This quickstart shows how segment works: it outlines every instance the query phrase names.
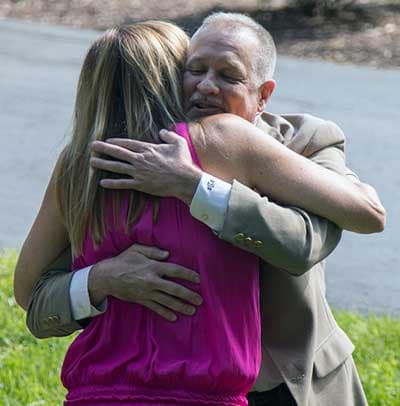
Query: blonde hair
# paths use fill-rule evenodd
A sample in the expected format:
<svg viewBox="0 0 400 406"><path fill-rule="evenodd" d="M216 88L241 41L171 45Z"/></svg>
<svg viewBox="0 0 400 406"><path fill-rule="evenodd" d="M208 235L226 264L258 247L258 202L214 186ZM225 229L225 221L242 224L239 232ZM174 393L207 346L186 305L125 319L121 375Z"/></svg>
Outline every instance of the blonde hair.
<svg viewBox="0 0 400 406"><path fill-rule="evenodd" d="M137 139L148 142L159 142L158 131L162 128L167 128L175 122L185 120L182 104L182 79L183 65L189 40L184 31L170 23L158 21L148 21L132 25L118 27L106 31L90 48L83 63L78 84L71 141L65 150L61 159L57 191L59 206L69 233L73 253L78 256L82 251L86 230L90 231L96 247L105 236L106 225L106 202L111 198L115 221L121 202L122 192L102 189L98 184L105 175L102 171L90 169L89 161L91 156L90 143L95 140L104 140L113 136ZM125 223L125 231L137 221L149 201L153 202L153 220L157 217L159 202L157 198L137 191L130 191L128 217Z"/></svg>

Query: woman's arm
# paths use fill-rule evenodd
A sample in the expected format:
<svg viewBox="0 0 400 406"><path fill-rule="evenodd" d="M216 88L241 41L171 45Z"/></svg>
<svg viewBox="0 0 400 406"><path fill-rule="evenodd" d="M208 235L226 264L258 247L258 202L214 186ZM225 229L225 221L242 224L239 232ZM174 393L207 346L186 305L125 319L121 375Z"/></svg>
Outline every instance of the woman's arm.
<svg viewBox="0 0 400 406"><path fill-rule="evenodd" d="M26 310L33 287L35 283L39 278L43 269L55 259L69 244L69 240L68 233L65 227L57 204L56 191L56 181L59 168L60 158L55 167L45 194L38 214L20 252L15 271L14 280L14 294L17 302L22 308Z"/></svg>
<svg viewBox="0 0 400 406"><path fill-rule="evenodd" d="M287 205L297 206L331 220L341 228L361 233L382 231L385 220L385 212L372 188L357 181L352 181L331 171L325 169L287 148L271 137L267 136L253 125L237 116L226 114L203 119L200 124L191 124L191 135L204 170L231 183L234 178L274 200Z"/></svg>

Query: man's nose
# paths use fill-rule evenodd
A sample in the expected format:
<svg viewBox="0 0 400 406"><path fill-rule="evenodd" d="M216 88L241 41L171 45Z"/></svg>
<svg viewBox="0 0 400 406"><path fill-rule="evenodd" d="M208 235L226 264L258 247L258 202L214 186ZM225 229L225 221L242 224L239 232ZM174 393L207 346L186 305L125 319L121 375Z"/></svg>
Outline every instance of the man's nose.
<svg viewBox="0 0 400 406"><path fill-rule="evenodd" d="M197 88L200 93L207 95L215 95L219 93L219 88L216 83L213 77L212 77L208 75L205 77L198 83Z"/></svg>

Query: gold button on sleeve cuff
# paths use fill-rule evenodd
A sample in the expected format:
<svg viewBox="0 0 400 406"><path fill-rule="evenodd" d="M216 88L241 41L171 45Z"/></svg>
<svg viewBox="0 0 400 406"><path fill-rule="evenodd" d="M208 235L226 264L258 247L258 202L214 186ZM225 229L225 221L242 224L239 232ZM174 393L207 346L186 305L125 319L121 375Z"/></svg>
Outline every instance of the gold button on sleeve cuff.
<svg viewBox="0 0 400 406"><path fill-rule="evenodd" d="M237 241L241 241L245 239L245 235L243 233L239 233L235 235L234 238Z"/></svg>

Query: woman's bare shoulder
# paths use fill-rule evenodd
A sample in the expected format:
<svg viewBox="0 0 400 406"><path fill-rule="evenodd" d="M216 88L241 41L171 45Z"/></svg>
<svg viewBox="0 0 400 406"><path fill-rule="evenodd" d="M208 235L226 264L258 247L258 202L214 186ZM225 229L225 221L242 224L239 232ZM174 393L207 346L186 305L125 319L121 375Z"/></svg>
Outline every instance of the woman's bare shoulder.
<svg viewBox="0 0 400 406"><path fill-rule="evenodd" d="M220 114L218 115L206 117L189 124L190 135L200 161L204 170L227 181L232 181L233 178L238 178L240 173L242 178L246 172L244 167L245 163L243 157L248 153L246 139L249 135L249 126L251 131L254 126L237 116L230 114Z"/></svg>
<svg viewBox="0 0 400 406"><path fill-rule="evenodd" d="M218 135L226 135L230 133L237 128L246 127L251 124L242 118L236 115L228 113L219 114L202 118L199 122L204 129L206 133L210 132Z"/></svg>
<svg viewBox="0 0 400 406"><path fill-rule="evenodd" d="M248 136L249 131L252 131L252 125L240 117L232 114L225 113L216 115L205 117L195 122L189 124L190 131L195 147L198 143L200 148L209 149L220 149L224 144L224 150L242 144L243 138Z"/></svg>

